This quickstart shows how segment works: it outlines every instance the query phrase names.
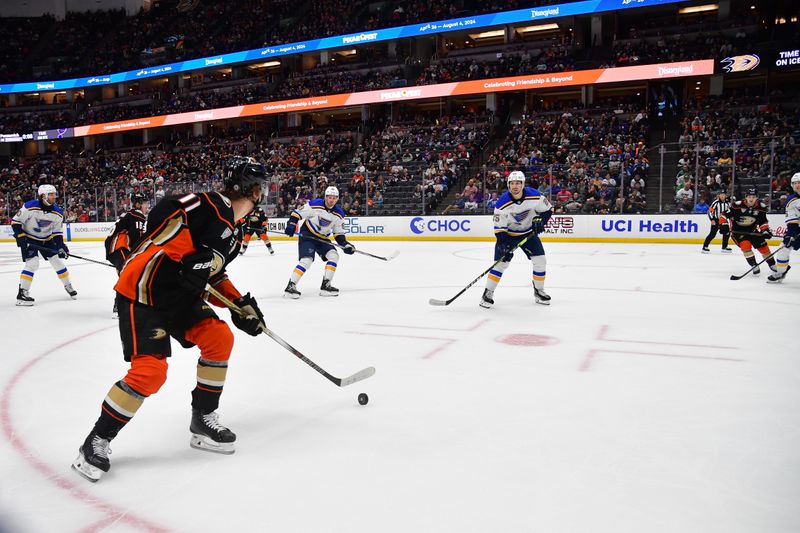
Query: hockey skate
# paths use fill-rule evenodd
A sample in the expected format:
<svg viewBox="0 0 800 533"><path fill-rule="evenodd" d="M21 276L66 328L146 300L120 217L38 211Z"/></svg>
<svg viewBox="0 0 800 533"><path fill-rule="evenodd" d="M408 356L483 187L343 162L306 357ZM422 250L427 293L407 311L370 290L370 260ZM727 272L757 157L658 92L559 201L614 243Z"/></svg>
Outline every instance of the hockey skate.
<svg viewBox="0 0 800 533"><path fill-rule="evenodd" d="M268 248L268 252L270 255L274 255L275 254L274 250L271 245L266 248Z"/></svg>
<svg viewBox="0 0 800 533"><path fill-rule="evenodd" d="M34 306L35 299L29 296L29 293L27 289L22 289L20 286L16 299L16 306Z"/></svg>
<svg viewBox="0 0 800 533"><path fill-rule="evenodd" d="M701 253L706 254L710 253L710 249L704 246L701 250Z"/></svg>
<svg viewBox="0 0 800 533"><path fill-rule="evenodd" d="M92 482L98 481L104 473L108 472L110 468L110 463L108 456L111 452L110 446L110 441L102 438L92 431L87 437L85 441L79 448L79 455L71 465L73 469L86 479Z"/></svg>
<svg viewBox="0 0 800 533"><path fill-rule="evenodd" d="M219 416L217 412L204 413L198 409L193 409L190 427L191 436L190 443L191 447L201 450L224 454L234 454L234 443L236 439L236 435L227 428L221 425L218 420Z"/></svg>
<svg viewBox="0 0 800 533"><path fill-rule="evenodd" d="M491 308L494 304L493 296L493 292L488 289L485 289L480 301L479 305L484 308Z"/></svg>
<svg viewBox="0 0 800 533"><path fill-rule="evenodd" d="M732 253L733 249L732 249L728 247L724 247L721 249L722 253Z"/></svg>
<svg viewBox="0 0 800 533"><path fill-rule="evenodd" d="M76 300L77 298L77 291L75 291L71 284L68 284L64 286L64 287L66 291L69 295L71 299Z"/></svg>
<svg viewBox="0 0 800 533"><path fill-rule="evenodd" d="M246 251L248 246L247 244L243 244L239 252L239 256L240 256L244 255Z"/></svg>
<svg viewBox="0 0 800 533"><path fill-rule="evenodd" d="M761 272L760 267L756 266L752 271L752 274L755 275L759 275Z"/></svg>
<svg viewBox="0 0 800 533"><path fill-rule="evenodd" d="M285 289L284 293L284 297L295 299L299 299L302 294L298 291L295 283L290 281Z"/></svg>
<svg viewBox="0 0 800 533"><path fill-rule="evenodd" d="M334 297L339 295L339 289L332 286L331 281L327 279L323 279L320 289L320 296L327 297Z"/></svg>
<svg viewBox="0 0 800 533"><path fill-rule="evenodd" d="M535 298L535 303L543 305L550 305L551 297L542 289L534 288Z"/></svg>
<svg viewBox="0 0 800 533"><path fill-rule="evenodd" d="M786 269L783 273L774 273L767 277L767 282L772 283L781 283L790 269L791 269L791 265L788 265Z"/></svg>

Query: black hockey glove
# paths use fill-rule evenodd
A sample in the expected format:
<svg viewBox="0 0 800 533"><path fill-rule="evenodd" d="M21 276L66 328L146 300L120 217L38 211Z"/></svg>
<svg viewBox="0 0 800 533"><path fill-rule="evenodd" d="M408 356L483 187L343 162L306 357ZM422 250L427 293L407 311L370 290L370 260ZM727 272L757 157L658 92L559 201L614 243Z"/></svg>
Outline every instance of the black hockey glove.
<svg viewBox="0 0 800 533"><path fill-rule="evenodd" d="M232 321L237 328L252 336L256 336L263 331L264 318L254 298L248 293L233 302L246 314L241 315L232 310Z"/></svg>
<svg viewBox="0 0 800 533"><path fill-rule="evenodd" d="M766 229L761 232L764 239L767 240L771 239L773 236L773 235L771 231L772 230Z"/></svg>
<svg viewBox="0 0 800 533"><path fill-rule="evenodd" d="M783 241L783 245L787 248L792 248L796 250L800 247L800 233L796 232L792 232L785 234Z"/></svg>
<svg viewBox="0 0 800 533"><path fill-rule="evenodd" d="M544 223L541 217L537 216L532 219L532 232L536 235L541 234L544 230Z"/></svg>
<svg viewBox="0 0 800 533"><path fill-rule="evenodd" d="M69 250L66 244L65 243L61 243L58 248L57 251L58 257L62 259L67 259L69 256Z"/></svg>
<svg viewBox="0 0 800 533"><path fill-rule="evenodd" d="M353 255L355 252L355 247L345 239L347 238L343 235L336 235L335 238L336 242L341 246L344 253L348 255Z"/></svg>
<svg viewBox="0 0 800 533"><path fill-rule="evenodd" d="M214 254L210 249L206 249L191 255L184 257L182 261L181 278L180 283L183 288L195 294L200 295L204 292L212 269Z"/></svg>

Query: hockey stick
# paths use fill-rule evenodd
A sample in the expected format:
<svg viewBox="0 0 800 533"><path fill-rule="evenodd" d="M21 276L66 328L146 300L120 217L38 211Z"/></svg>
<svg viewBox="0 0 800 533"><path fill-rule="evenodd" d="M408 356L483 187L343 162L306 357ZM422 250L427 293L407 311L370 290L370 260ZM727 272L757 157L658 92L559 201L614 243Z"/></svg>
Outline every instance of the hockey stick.
<svg viewBox="0 0 800 533"><path fill-rule="evenodd" d="M113 264L102 261L95 260L68 252L68 258L71 257L85 261L109 267L116 268ZM40 246L32 243L28 243L28 246L43 251L54 253L54 255L57 255L57 252L50 248Z"/></svg>
<svg viewBox="0 0 800 533"><path fill-rule="evenodd" d="M762 264L767 261L775 255L782 249L787 247L783 244L774 251L765 257L759 262L754 265L747 271L740 276L732 275L730 276L730 280L739 280L743 278L760 266Z"/></svg>
<svg viewBox="0 0 800 533"><path fill-rule="evenodd" d="M360 254L384 261L391 261L399 255L399 251L396 249L393 253L386 257L377 255L362 251L358 249L354 249L354 252ZM338 248L343 249L343 247L337 243L318 238L314 236L303 233L296 234L298 235L321 243L330 244ZM286 236L286 233L270 230L266 230L270 233L279 234Z"/></svg>
<svg viewBox="0 0 800 533"><path fill-rule="evenodd" d="M454 296L447 300L429 299L429 304L435 306L446 306L450 304L462 294L486 275L500 263L507 254L513 252L528 240L530 235L523 239L508 251L503 254L500 259L496 261L487 269Z"/></svg>
<svg viewBox="0 0 800 533"><path fill-rule="evenodd" d="M765 239L766 240L771 240L777 237L774 234L771 238L767 238L762 234L764 233L746 232L740 232L736 231L738 232L731 232L731 235L737 235L749 237L761 237Z"/></svg>
<svg viewBox="0 0 800 533"><path fill-rule="evenodd" d="M288 351L293 354L337 386L342 387L364 380L375 374L375 367L368 367L352 375L345 378L340 378L333 376L289 344L279 336L268 328L262 321L261 324L262 331ZM207 284L206 289L209 293L219 300L227 307L240 316L248 316L248 314L214 288Z"/></svg>

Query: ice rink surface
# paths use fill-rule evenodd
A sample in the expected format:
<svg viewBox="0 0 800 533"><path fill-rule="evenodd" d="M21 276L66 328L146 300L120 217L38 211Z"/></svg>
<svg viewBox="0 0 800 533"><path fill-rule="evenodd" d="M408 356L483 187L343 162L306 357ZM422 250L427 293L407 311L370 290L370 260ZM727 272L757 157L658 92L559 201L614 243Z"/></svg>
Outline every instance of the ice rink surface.
<svg viewBox="0 0 800 533"><path fill-rule="evenodd" d="M330 372L341 377L373 365L378 373L369 380L340 390L264 335L254 339L238 331L220 411L222 422L238 434L236 454L226 457L189 448L190 390L194 387L197 350L183 350L174 341L168 381L112 443L111 472L92 485L69 468L111 385L125 374L116 322L111 315L115 271L72 258L68 262L79 300L71 302L47 262L40 268L32 286L35 308L14 306L21 260L14 244L0 244L2 356L0 414L0 530L19 532L161 531L392 532L721 532L784 533L800 531L800 364L797 346L800 270L790 273L782 285L765 284L766 273L734 282L728 277L748 270L741 253L700 255L698 245L548 244L547 290L554 300L550 308L533 304L530 264L519 251L496 292L494 310L478 308L483 280L447 308L430 307L428 298L448 299L491 264L491 242L359 242L361 249L384 255L399 249L401 255L389 264L358 255L342 257L334 282L342 291L338 299L317 296L323 265L317 260L298 285L304 296L297 302L280 297L297 259L295 243L276 242L273 257L256 241L228 270L237 287L255 294L272 329ZM72 252L102 260L102 243L72 243ZM355 401L359 392L369 393L370 403L362 407Z"/></svg>

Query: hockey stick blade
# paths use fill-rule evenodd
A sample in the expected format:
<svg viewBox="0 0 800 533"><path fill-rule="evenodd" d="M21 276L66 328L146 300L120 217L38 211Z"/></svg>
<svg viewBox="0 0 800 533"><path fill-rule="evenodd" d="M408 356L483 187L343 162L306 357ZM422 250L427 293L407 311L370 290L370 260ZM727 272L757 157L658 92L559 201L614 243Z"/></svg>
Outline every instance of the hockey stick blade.
<svg viewBox="0 0 800 533"><path fill-rule="evenodd" d="M338 386L341 387L347 386L357 382L362 381L374 375L376 371L374 367L368 367L348 377L339 380Z"/></svg>
<svg viewBox="0 0 800 533"><path fill-rule="evenodd" d="M449 302L441 300L431 298L430 300L429 298L429 304L433 306L446 306L450 303Z"/></svg>
<svg viewBox="0 0 800 533"><path fill-rule="evenodd" d="M781 250L787 247L786 245L782 245L765 257L760 261L754 265L747 271L741 275L738 276L734 275L730 275L730 280L735 281L742 279L752 272L761 265L766 262L774 256Z"/></svg>
<svg viewBox="0 0 800 533"><path fill-rule="evenodd" d="M350 376L343 379L332 375L267 327L262 320L260 325L261 331L327 379L327 380L340 387L346 386L371 377L375 372L375 367L370 367L366 368ZM233 302L207 283L206 288L207 292L212 295L220 301L227 307L240 316L246 316L245 312Z"/></svg>
<svg viewBox="0 0 800 533"><path fill-rule="evenodd" d="M385 257L376 255L358 250L354 250L358 253L381 260L386 261L391 261L399 255L399 250L395 250L391 255Z"/></svg>

